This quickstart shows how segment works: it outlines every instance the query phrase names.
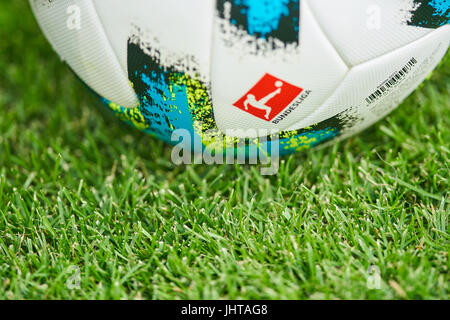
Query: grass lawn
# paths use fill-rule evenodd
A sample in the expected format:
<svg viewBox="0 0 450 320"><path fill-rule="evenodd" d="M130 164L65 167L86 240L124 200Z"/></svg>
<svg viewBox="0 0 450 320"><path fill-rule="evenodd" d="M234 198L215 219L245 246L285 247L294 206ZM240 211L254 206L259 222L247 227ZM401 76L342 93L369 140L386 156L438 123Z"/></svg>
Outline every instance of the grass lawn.
<svg viewBox="0 0 450 320"><path fill-rule="evenodd" d="M211 165L174 166L170 159L170 147L123 124L102 107L59 59L40 32L26 1L0 1L0 242L0 299L7 299L125 298L182 299L219 298L242 299L448 299L450 237L449 232L450 55L433 76L391 115L360 135L327 148L300 153L284 158L278 176L261 176L259 166ZM380 272L381 282L379 289L369 289L367 282L371 266Z"/></svg>

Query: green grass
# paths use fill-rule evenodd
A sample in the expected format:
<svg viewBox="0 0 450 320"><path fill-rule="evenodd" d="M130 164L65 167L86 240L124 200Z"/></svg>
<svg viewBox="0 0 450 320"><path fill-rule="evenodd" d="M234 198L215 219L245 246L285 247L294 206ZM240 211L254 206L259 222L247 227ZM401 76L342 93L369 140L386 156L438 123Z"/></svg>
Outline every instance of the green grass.
<svg viewBox="0 0 450 320"><path fill-rule="evenodd" d="M448 299L450 237L448 223L449 215L450 63L449 58L430 79L390 116L360 135L329 147L283 158L278 176L264 177L257 166L174 166L170 160L171 148L121 123L97 104L96 100L60 61L39 31L25 1L2 1L0 5L0 192L0 298L12 299L119 298L183 299L188 298L323 299ZM369 266L378 266L383 283L380 290L370 290L366 284ZM71 265L80 268L81 286L73 289L66 284L72 273Z"/></svg>

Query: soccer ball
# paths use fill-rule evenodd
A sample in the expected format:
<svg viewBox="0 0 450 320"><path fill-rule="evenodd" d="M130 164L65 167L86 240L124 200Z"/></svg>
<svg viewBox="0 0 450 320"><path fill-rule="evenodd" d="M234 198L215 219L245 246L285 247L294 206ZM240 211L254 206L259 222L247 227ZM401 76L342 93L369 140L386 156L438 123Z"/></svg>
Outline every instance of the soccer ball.
<svg viewBox="0 0 450 320"><path fill-rule="evenodd" d="M448 49L450 38L450 0L127 0L29 0L42 29L54 48L75 73L100 97L101 101L122 119L141 130L172 144L183 143L215 151L244 150L248 156L256 156L261 149L270 151L275 145L281 154L307 149L338 138L344 138L361 131L389 113L423 81L442 59Z"/></svg>

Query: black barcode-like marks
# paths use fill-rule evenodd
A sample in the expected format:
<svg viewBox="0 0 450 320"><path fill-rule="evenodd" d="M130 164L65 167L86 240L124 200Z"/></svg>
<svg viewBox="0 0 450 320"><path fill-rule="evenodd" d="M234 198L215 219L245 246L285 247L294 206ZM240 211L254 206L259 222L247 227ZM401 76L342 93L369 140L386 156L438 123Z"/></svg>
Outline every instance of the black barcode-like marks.
<svg viewBox="0 0 450 320"><path fill-rule="evenodd" d="M401 82L417 63L417 60L413 57L408 62L402 69L394 74L391 78L386 81L379 87L378 87L376 91L366 98L367 104L371 104L377 100L381 97L389 90Z"/></svg>

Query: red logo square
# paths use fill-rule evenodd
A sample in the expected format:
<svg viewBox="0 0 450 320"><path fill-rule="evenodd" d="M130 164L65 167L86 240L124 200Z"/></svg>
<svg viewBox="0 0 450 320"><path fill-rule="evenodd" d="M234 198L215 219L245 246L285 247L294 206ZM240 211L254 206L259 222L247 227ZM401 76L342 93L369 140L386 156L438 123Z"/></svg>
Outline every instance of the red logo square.
<svg viewBox="0 0 450 320"><path fill-rule="evenodd" d="M272 120L296 99L303 90L302 88L295 86L269 74L265 74L262 79L239 100L232 105L259 118L268 121Z"/></svg>

